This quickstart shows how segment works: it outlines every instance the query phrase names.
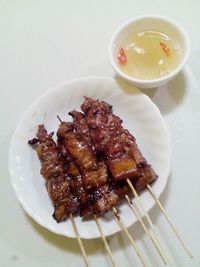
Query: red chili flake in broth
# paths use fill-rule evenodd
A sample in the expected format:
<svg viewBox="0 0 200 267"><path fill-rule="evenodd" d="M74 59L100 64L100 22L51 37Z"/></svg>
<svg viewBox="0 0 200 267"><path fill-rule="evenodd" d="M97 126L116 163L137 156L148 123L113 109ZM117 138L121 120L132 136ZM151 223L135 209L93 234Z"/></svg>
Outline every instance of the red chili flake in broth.
<svg viewBox="0 0 200 267"><path fill-rule="evenodd" d="M160 42L160 45L167 57L171 56L170 55L170 49L167 45L162 42Z"/></svg>
<svg viewBox="0 0 200 267"><path fill-rule="evenodd" d="M124 64L127 60L127 58L125 54L125 52L123 48L120 48L120 49L117 56L118 60L118 61L120 64Z"/></svg>

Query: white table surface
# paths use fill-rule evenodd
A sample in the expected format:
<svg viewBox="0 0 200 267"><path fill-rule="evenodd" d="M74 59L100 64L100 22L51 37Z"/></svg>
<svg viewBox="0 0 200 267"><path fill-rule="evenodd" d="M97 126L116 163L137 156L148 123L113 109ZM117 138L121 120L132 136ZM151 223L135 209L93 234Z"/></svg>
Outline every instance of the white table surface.
<svg viewBox="0 0 200 267"><path fill-rule="evenodd" d="M168 185L162 196L161 200L185 238L193 253L194 259L190 260L178 242L158 209L154 208L150 214L156 226L162 234L174 263L170 266L187 267L200 267L200 174L199 170L200 130L200 2L196 0L174 0L163 1L155 0L149 1L119 0L102 1L93 0L75 1L60 0L56 1L48 0L33 1L29 0L0 0L0 117L1 121L0 142L0 267L7 267L13 266L46 267L83 266L83 262L76 240L58 236L44 229L27 216L18 203L10 182L8 168L8 150L12 134L21 116L28 106L41 94L59 83L81 76L115 76L109 63L107 49L109 38L116 27L125 20L137 15L150 14L156 14L168 16L176 20L188 31L191 42L191 54L187 65L182 73L166 86L162 88L149 90L147 93L161 110L169 128L173 153L172 160L172 169ZM115 259L119 266L141 266L132 248L124 235L118 234L108 240ZM158 267L164 266L150 246L138 223L129 229L136 238L138 244L147 258L149 266ZM109 260L105 255L101 240L91 240L84 243L92 266L111 266Z"/></svg>

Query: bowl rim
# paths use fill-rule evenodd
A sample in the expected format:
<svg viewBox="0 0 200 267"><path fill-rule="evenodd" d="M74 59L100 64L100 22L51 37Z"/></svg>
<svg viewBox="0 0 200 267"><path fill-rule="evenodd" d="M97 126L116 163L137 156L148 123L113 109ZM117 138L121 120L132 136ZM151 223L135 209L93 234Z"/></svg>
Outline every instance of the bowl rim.
<svg viewBox="0 0 200 267"><path fill-rule="evenodd" d="M113 67L117 73L125 79L136 84L147 85L151 83L155 83L155 84L164 82L169 80L175 76L180 72L187 61L190 53L190 43L188 34L182 26L174 20L170 18L164 16L156 15L140 15L142 16L137 16L133 18L131 18L125 21L118 27L115 30L111 36L110 41L109 39L108 51L110 62ZM164 21L170 24L178 31L179 31L183 38L185 42L184 58L183 56L183 58L174 70L170 73L164 76L159 78L149 79L140 79L126 74L122 71L121 71L116 62L116 61L113 56L113 45L119 34L120 33L128 26L133 23L142 20L146 20L149 19L154 19L159 21Z"/></svg>

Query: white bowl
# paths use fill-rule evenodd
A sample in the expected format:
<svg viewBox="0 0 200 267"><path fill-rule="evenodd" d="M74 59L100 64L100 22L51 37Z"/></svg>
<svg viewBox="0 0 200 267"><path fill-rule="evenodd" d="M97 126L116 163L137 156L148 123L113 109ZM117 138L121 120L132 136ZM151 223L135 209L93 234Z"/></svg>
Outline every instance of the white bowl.
<svg viewBox="0 0 200 267"><path fill-rule="evenodd" d="M175 77L182 69L188 58L189 54L190 47L189 43L189 39L184 29L174 21L170 19L160 16L142 16L131 19L124 23L118 28L116 30L112 36L109 43L109 55L110 61L117 74L125 79L129 82L140 88L149 88L158 87L165 84ZM146 80L147 79L139 79L128 75L121 71L119 67L119 63L117 61L117 54L122 44L131 34L145 31L155 31L160 32L169 36L179 44L180 48L180 60L178 63L176 68L169 74L165 76L158 78Z"/></svg>
<svg viewBox="0 0 200 267"><path fill-rule="evenodd" d="M26 111L19 122L12 139L10 148L9 159L9 166L11 177L11 181L20 202L26 212L39 224L53 232L66 236L75 238L75 236L70 220L64 222L58 223L52 218L53 206L47 192L44 179L40 174L40 170L41 166L36 153L26 142L35 136L37 131L37 125L43 123L49 132L54 131L58 128L59 122L56 115L67 120L72 120L67 112L75 108L79 109L85 95L97 99L104 100L113 105L114 112L122 118L124 122L124 126L129 129L131 133L135 135L138 144L142 152L159 177L152 186L155 193L159 197L166 185L170 169L170 163L171 151L168 131L164 120L158 109L146 95L126 83L109 78L91 77L74 80L64 83L49 91L37 99ZM75 221L81 237L87 239L101 237L94 220L84 220L79 217L75 217ZM111 212L100 218L100 222L106 236L111 235L121 230L120 229L113 216ZM120 213L124 222L128 227L137 221L126 202L124 201L120 208ZM145 190L141 195L141 199L147 211L152 208L155 202Z"/></svg>

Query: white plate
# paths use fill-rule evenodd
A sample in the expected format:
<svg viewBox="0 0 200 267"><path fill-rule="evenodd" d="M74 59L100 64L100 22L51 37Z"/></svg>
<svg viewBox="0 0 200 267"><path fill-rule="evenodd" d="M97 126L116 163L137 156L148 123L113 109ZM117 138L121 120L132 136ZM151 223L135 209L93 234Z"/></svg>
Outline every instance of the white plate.
<svg viewBox="0 0 200 267"><path fill-rule="evenodd" d="M144 93L121 81L108 78L87 77L70 81L56 87L40 97L30 106L21 119L17 127L12 139L9 156L9 164L12 183L16 192L18 198L25 211L37 222L44 227L55 233L74 238L75 235L69 220L58 224L52 217L53 207L47 193L44 180L40 174L40 164L35 151L26 142L35 136L36 130L38 124L44 123L48 131L55 131L59 124L56 115L59 115L63 119L72 119L66 114L74 108L78 109L83 100L83 96L88 96L97 99L103 100L113 105L114 112L122 118L125 126L136 138L138 144L143 154L159 176L158 180L153 184L153 188L158 197L165 188L170 169L170 160L171 154L168 130L163 118L158 109ZM86 239L100 237L99 232L93 220L83 220L77 216L75 219L81 237ZM111 235L121 230L120 229L111 212L99 220L106 236ZM127 226L134 224L137 220L133 215L125 201L120 207L121 216ZM146 191L141 194L141 198L147 210L151 209L155 203Z"/></svg>

